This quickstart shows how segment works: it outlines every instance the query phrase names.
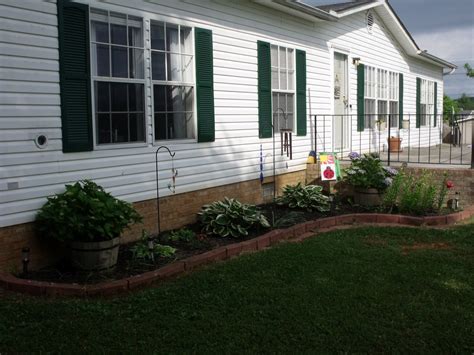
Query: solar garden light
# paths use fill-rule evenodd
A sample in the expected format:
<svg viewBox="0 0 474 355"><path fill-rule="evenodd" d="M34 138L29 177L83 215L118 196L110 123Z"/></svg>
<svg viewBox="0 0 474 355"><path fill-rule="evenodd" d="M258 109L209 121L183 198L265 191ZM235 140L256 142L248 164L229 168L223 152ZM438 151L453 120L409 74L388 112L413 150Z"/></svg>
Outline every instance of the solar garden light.
<svg viewBox="0 0 474 355"><path fill-rule="evenodd" d="M148 250L150 254L152 261L155 262L154 253L154 242L152 238L150 236L148 239Z"/></svg>
<svg viewBox="0 0 474 355"><path fill-rule="evenodd" d="M455 210L458 210L460 207L459 201L460 197L460 193L459 192L455 192L454 207Z"/></svg>
<svg viewBox="0 0 474 355"><path fill-rule="evenodd" d="M26 247L25 246L22 250L22 256L23 272L23 276L27 276L28 274L28 265L30 261L30 248Z"/></svg>

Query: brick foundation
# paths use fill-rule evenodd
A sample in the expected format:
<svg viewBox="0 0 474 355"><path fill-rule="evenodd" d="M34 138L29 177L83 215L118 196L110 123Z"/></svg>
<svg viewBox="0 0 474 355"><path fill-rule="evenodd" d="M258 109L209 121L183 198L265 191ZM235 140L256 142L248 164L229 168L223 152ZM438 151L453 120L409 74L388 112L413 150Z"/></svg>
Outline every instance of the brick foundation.
<svg viewBox="0 0 474 355"><path fill-rule="evenodd" d="M161 231L178 228L196 221L197 217L196 213L200 211L202 206L224 198L224 197L235 198L242 202L256 204L272 201L272 196L264 197L263 186L258 179L247 181L164 197L160 199ZM21 269L21 250L25 247L30 247L30 269L34 270L52 263L56 260L58 256L63 254L59 246L45 240L41 240L35 235L33 222L24 224L0 228L0 270L7 271L15 271ZM143 228L150 233L157 233L156 199L151 199L134 203L134 206L143 217L143 223L135 225L124 233L122 237L122 243L132 242L140 238ZM281 191L282 187L288 184L305 183L306 170L284 174L276 177L276 183L277 191ZM266 177L264 184L273 182L273 177Z"/></svg>

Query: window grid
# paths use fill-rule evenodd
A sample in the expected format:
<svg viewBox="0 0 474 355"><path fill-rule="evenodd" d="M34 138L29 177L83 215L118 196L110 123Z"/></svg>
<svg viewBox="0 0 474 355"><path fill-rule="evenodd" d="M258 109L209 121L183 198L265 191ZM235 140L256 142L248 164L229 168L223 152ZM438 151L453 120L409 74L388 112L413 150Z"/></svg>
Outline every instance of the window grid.
<svg viewBox="0 0 474 355"><path fill-rule="evenodd" d="M420 92L420 126L426 126L431 124L432 119L431 117L434 113L434 81L429 81L425 79L421 79Z"/></svg>

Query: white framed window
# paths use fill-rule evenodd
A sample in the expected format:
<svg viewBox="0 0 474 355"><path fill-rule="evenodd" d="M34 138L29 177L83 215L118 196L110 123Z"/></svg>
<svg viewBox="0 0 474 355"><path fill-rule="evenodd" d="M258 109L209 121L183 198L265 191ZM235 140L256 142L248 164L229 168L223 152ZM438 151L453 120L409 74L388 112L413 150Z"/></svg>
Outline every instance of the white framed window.
<svg viewBox="0 0 474 355"><path fill-rule="evenodd" d="M195 89L193 37L193 31L191 27L164 22L151 22L151 57L154 118L154 140L189 139L195 138Z"/></svg>
<svg viewBox="0 0 474 355"><path fill-rule="evenodd" d="M432 116L434 113L434 83L435 82L423 79L422 78L420 88L420 126L426 126L430 125L432 120Z"/></svg>
<svg viewBox="0 0 474 355"><path fill-rule="evenodd" d="M295 98L295 53L294 49L271 44L271 67L272 89L272 100L273 120L275 127L275 132L279 132L282 129L287 129L294 130Z"/></svg>
<svg viewBox="0 0 474 355"><path fill-rule="evenodd" d="M144 51L143 18L102 10L90 9L90 28L92 85L96 134L96 141L98 145L120 143L145 142L146 136L145 132L144 61Z"/></svg>
<svg viewBox="0 0 474 355"><path fill-rule="evenodd" d="M369 66L365 66L365 81L364 85L365 93L365 109L364 128L375 128L376 120L385 122L389 121L390 127L394 128L398 127L398 107L399 97L398 82L399 78L397 73L382 69Z"/></svg>

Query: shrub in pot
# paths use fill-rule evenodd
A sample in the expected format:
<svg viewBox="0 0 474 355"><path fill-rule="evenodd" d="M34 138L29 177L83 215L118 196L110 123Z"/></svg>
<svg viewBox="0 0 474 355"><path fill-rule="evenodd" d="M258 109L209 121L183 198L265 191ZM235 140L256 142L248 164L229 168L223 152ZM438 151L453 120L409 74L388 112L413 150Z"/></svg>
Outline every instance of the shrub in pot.
<svg viewBox="0 0 474 355"><path fill-rule="evenodd" d="M119 245L119 238L122 232L133 223L140 222L142 218L129 203L115 198L101 187L88 179L71 185L66 185L65 191L48 199L36 216L36 226L40 235L69 245L71 250L71 263L77 268L85 270L97 270L109 268L116 265Z"/></svg>
<svg viewBox="0 0 474 355"><path fill-rule="evenodd" d="M362 206L371 207L377 206L381 204L384 191L391 185L393 178L398 173L395 169L388 167L384 167L377 154L373 153L361 155L355 152L353 152L348 155L351 160L351 167L344 169L345 177L345 181L349 184L354 187L354 202Z"/></svg>

